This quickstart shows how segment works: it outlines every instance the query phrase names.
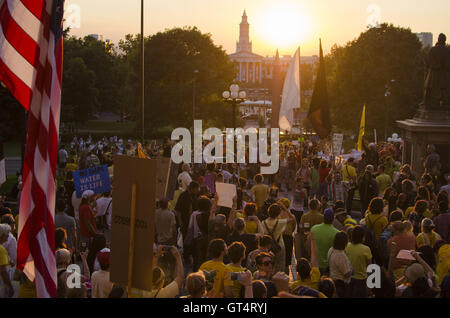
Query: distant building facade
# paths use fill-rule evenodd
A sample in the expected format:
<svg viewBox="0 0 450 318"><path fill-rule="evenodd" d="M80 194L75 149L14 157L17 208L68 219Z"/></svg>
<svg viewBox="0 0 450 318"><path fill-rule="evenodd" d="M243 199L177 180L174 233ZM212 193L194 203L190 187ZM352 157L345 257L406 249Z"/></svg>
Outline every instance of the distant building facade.
<svg viewBox="0 0 450 318"><path fill-rule="evenodd" d="M421 33L416 33L417 37L418 37L420 42L421 42L423 47L432 47L433 45L433 34L429 32L423 32Z"/></svg>
<svg viewBox="0 0 450 318"><path fill-rule="evenodd" d="M249 36L250 26L248 22L248 18L245 9L240 26L239 40L236 44L236 52L229 55L229 58L236 63L236 76L235 81L243 83L247 83L262 84L265 79L273 79L273 65L276 57L266 57L253 53L252 48L252 43ZM280 58L280 72L283 73L287 72L293 57L285 55ZM311 56L309 57L301 57L301 64L315 64L318 60L318 56Z"/></svg>

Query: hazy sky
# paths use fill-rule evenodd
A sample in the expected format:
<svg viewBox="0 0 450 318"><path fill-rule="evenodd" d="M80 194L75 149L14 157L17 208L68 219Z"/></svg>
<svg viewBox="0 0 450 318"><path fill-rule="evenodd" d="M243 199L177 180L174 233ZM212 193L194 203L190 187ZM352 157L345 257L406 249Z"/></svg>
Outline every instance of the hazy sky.
<svg viewBox="0 0 450 318"><path fill-rule="evenodd" d="M244 8L246 9L250 26L250 37L253 43L253 52L263 55L273 55L276 48L280 49L280 54L293 54L299 44L302 48L302 55L318 54L318 37L322 38L325 54L336 43L342 45L356 37L365 30L367 23L371 21L371 17L380 17L381 22L387 22L404 27L409 27L414 32L432 32L434 36L433 42L437 42L437 36L441 31L450 36L450 24L448 16L450 12L450 0L434 0L430 1L420 0L177 0L155 1L145 0L145 34L147 35L173 27L196 26L204 33L211 33L214 43L221 46L229 53L233 53L239 33L239 25ZM66 0L66 10L80 8L80 28L72 28L72 34L82 36L93 33L101 34L116 43L127 34L140 32L140 0ZM66 11L66 19L77 22L75 11ZM379 15L376 8L380 9Z"/></svg>

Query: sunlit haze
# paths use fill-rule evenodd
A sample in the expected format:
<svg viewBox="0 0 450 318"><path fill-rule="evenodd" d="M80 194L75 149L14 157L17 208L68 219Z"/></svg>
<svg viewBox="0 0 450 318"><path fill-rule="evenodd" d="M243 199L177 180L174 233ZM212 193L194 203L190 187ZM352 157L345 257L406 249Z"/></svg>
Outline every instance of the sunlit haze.
<svg viewBox="0 0 450 318"><path fill-rule="evenodd" d="M239 25L244 8L246 9L250 26L250 38L253 43L253 52L263 55L273 55L276 48L280 49L280 54L292 54L299 44L302 48L302 55L317 54L318 38L323 38L325 52L329 52L332 45L336 43L342 45L353 39L365 30L369 17L375 13L366 11L371 3L376 4L380 9L380 20L404 27L410 27L413 32L433 32L435 42L440 32L450 33L447 14L450 10L450 2L446 0L435 0L431 2L411 0L342 0L338 1L322 0L311 1L301 0L232 0L225 1L210 0L173 0L169 1L145 1L145 31L147 35L173 27L196 26L204 33L211 33L215 43L224 47L228 53L233 53L239 33ZM81 8L81 28L73 29L72 34L82 36L93 33L103 35L104 39L111 39L115 44L128 33L140 33L140 0L134 0L67 0L66 8L74 3Z"/></svg>

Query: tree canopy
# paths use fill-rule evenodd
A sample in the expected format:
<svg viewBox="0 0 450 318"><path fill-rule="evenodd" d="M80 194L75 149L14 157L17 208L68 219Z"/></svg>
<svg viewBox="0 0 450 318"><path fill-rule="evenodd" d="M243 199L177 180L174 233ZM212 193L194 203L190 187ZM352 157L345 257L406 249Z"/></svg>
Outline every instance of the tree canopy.
<svg viewBox="0 0 450 318"><path fill-rule="evenodd" d="M359 121L362 111L363 105L366 104L366 131L372 131L375 127L383 131L386 118L386 108L388 112L388 130L391 134L396 128L395 120L412 117L417 109L423 94L424 70L424 59L425 53L420 42L417 37L411 30L386 24L382 24L379 28L370 28L344 47L334 46L326 59L330 104L333 124L342 129L351 129L357 133L359 126ZM387 82L391 82L391 92L390 96L385 97Z"/></svg>

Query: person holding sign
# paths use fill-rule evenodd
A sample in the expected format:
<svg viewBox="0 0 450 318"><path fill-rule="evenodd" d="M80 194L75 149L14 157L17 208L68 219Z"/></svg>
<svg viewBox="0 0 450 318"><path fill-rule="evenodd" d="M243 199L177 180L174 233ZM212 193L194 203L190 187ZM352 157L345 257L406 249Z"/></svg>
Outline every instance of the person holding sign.
<svg viewBox="0 0 450 318"><path fill-rule="evenodd" d="M79 208L80 228L80 239L81 243L85 243L89 245L91 240L98 232L94 215L93 207L97 206L96 205L95 195L92 190L85 190L82 195L82 200Z"/></svg>

